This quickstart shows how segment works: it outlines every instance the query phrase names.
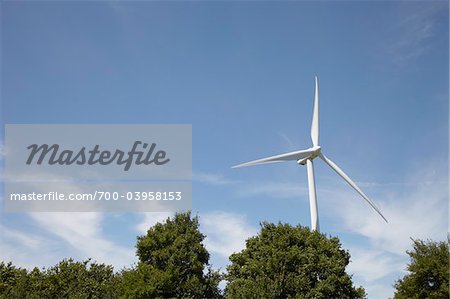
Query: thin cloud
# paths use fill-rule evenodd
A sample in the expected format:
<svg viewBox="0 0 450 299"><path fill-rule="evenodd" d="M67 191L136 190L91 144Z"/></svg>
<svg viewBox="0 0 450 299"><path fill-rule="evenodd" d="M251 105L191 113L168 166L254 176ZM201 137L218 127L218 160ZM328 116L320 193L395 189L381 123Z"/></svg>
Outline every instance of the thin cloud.
<svg viewBox="0 0 450 299"><path fill-rule="evenodd" d="M148 212L146 213L142 213L143 217L143 220L136 225L136 230L140 233L145 234L148 230L150 228L156 224L157 223L165 223L166 219L173 216L175 214L172 212Z"/></svg>
<svg viewBox="0 0 450 299"><path fill-rule="evenodd" d="M442 181L444 175L435 169L422 169L403 185L392 185L388 187L376 184L372 185L372 191L377 192L377 203L384 214L389 220L388 224L384 223L378 215L364 202L358 199L358 195L353 193L351 189L334 189L332 194L329 189L323 192L330 193L326 200L332 200L339 203L339 209L329 209L334 205L330 204L322 205L326 214L337 217L338 229L363 238L367 240L365 248L356 241L343 239L343 246L348 249L352 255L352 261L349 267L349 271L354 274L355 280L364 286L369 294L393 294L392 277L400 277L404 270L409 259L406 253L411 247L410 237L421 239L445 240L448 226L448 185ZM384 282L391 280L391 284Z"/></svg>
<svg viewBox="0 0 450 299"><path fill-rule="evenodd" d="M117 270L124 266L131 265L134 261L134 252L132 248L126 248L107 240L100 229L103 218L100 213L62 213L51 212L47 213L34 213L26 214L36 223L36 228L40 230L40 233L30 233L22 230L14 229L1 225L0 228L1 237L0 248L0 258L4 261L11 261L16 265L30 269L36 266L41 267L47 267L56 263L63 258L72 257L76 259L83 259L92 258L100 262L112 264ZM35 259L37 254L40 259Z"/></svg>
<svg viewBox="0 0 450 299"><path fill-rule="evenodd" d="M60 213L50 212L48 213L30 213L31 218L35 221L38 226L50 233L55 235L64 241L68 245L67 252L73 253L75 257L80 259L91 258L100 262L112 264L117 270L124 266L130 265L135 261L134 250L130 248L123 247L106 239L101 230L103 217L101 213L88 212L82 213Z"/></svg>
<svg viewBox="0 0 450 299"><path fill-rule="evenodd" d="M245 240L251 236L256 234L257 229L251 226L244 215L222 211L213 211L215 212L199 213L200 231L207 236L206 237L204 242L206 247L211 253L215 253L226 259L234 252L242 250L245 245ZM168 217L171 217L175 214L171 212L157 212L153 213L144 213L142 221L136 225L136 229L141 233L145 233L151 227L157 223L164 223Z"/></svg>
<svg viewBox="0 0 450 299"><path fill-rule="evenodd" d="M77 213L79 212L32 212L24 215L35 223L37 229L42 231L42 233L31 238L27 251L16 254L15 250L11 250L17 244L24 241L31 234L21 231L16 231L17 237L11 238L11 229L3 228L4 236L1 241L2 251L14 253L14 255L10 257L12 261L20 265L28 265L32 264L29 257L35 258L34 252L39 252L41 258L33 265L44 266L48 266L56 263L62 258L72 257L76 259L83 259L92 258L100 262L111 264L117 269L133 263L135 258L133 248L127 248L114 243L106 238L102 230L102 225L104 218L104 214L93 212ZM72 184L66 184L65 189L66 193L81 193L77 186ZM31 244L45 244L42 248L30 248ZM40 190L41 185L35 181L36 190ZM62 177L56 176L55 179L63 179ZM52 244L51 249L48 244Z"/></svg>
<svg viewBox="0 0 450 299"><path fill-rule="evenodd" d="M292 139L288 137L285 133L279 132L278 134L285 143L285 144L289 150L298 150L298 145L292 141Z"/></svg>
<svg viewBox="0 0 450 299"><path fill-rule="evenodd" d="M45 242L45 240L33 234L27 233L14 229L9 228L3 225L0 225L0 234L3 241L7 240L12 243L15 243L20 246L24 246L32 250L35 250L42 247Z"/></svg>
<svg viewBox="0 0 450 299"><path fill-rule="evenodd" d="M349 273L356 273L358 276L363 278L365 283L369 283L375 281L384 277L385 276L398 271L398 267L403 267L403 260L399 260L399 259L380 250L376 250L368 249L360 247L353 247L351 250L352 261L349 266ZM377 261L377 263L373 263L373 261Z"/></svg>
<svg viewBox="0 0 450 299"><path fill-rule="evenodd" d="M12 261L15 265L29 269L36 267L44 267L53 264L59 257L62 258L61 252L58 253L57 247L53 241L35 234L24 232L22 230L14 229L0 224L0 260L6 262ZM39 259L36 259L36 255L31 253L39 253Z"/></svg>
<svg viewBox="0 0 450 299"><path fill-rule="evenodd" d="M392 28L392 34L387 41L386 52L391 55L394 61L395 62L401 65L405 65L418 58L430 50L434 45L430 42L436 34L437 14L447 9L443 3L435 3L429 3L426 7L410 5L415 8L413 11L409 10L405 10L401 11L400 21L397 27Z"/></svg>
<svg viewBox="0 0 450 299"><path fill-rule="evenodd" d="M220 174L211 173L199 172L194 172L191 180L201 183L205 184L218 186L225 185L234 184L238 183L238 181L232 180L229 179Z"/></svg>
<svg viewBox="0 0 450 299"><path fill-rule="evenodd" d="M3 146L1 139L0 142L0 161L1 161L5 160L6 154L6 149L4 145Z"/></svg>
<svg viewBox="0 0 450 299"><path fill-rule="evenodd" d="M306 187L302 186L302 184L298 182L293 183L289 182L260 182L258 183L247 183L239 187L236 191L237 196L242 197L251 197L263 195L266 196L281 199L279 198L289 199L303 197L307 195L308 191Z"/></svg>
<svg viewBox="0 0 450 299"><path fill-rule="evenodd" d="M232 253L241 251L245 246L245 241L250 237L257 234L257 229L248 223L245 215L220 211L208 213L201 215L200 220L201 229L206 234L205 245L208 250L212 253L216 253L222 257L227 259Z"/></svg>
<svg viewBox="0 0 450 299"><path fill-rule="evenodd" d="M393 253L403 252L410 247L410 237L424 239L428 238L439 239L444 239L447 228L448 205L447 200L447 185L442 183L430 184L420 184L406 192L391 192L385 195L384 200L377 202L389 221L388 225L381 223L378 215L369 210L365 213L362 209L361 205L365 203L359 204L353 199L353 195L344 193L340 196L340 203L342 212L337 214L342 220L342 222L347 230L367 238L375 245Z"/></svg>

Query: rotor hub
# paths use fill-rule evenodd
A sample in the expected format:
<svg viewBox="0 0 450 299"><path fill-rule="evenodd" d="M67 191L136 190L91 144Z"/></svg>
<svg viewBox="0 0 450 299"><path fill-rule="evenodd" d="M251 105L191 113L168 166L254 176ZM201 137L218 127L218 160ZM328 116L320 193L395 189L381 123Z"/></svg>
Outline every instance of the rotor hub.
<svg viewBox="0 0 450 299"><path fill-rule="evenodd" d="M314 151L308 156L304 158L297 161L297 163L301 165L305 165L307 160L312 160L319 156L321 152L321 147L319 146L315 146L310 149Z"/></svg>

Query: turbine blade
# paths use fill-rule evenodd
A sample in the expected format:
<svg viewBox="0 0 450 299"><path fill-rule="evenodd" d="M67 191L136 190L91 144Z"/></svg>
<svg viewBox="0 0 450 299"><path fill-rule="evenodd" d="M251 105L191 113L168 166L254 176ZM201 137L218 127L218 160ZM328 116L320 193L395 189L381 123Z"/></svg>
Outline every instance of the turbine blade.
<svg viewBox="0 0 450 299"><path fill-rule="evenodd" d="M381 212L377 207L363 192L356 184L356 183L351 180L349 176L332 161L326 157L326 156L321 153L320 153L319 157L327 164L339 175L355 190L359 193L374 210L387 222L389 222L387 220Z"/></svg>
<svg viewBox="0 0 450 299"><path fill-rule="evenodd" d="M311 137L312 141L314 147L319 145L319 107L318 86L318 79L316 75L315 80L315 97L314 102L313 115L311 129Z"/></svg>
<svg viewBox="0 0 450 299"><path fill-rule="evenodd" d="M282 154L268 157L248 162L232 166L232 168L236 168L256 165L263 164L273 163L278 162L282 162L292 160L296 160L296 161L307 157L313 153L314 151L311 149L307 149L305 150L301 150Z"/></svg>

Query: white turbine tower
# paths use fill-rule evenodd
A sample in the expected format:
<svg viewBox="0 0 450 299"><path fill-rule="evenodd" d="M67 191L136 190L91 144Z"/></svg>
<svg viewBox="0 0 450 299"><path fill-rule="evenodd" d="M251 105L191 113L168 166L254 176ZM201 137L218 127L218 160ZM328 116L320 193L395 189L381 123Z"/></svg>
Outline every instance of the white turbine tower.
<svg viewBox="0 0 450 299"><path fill-rule="evenodd" d="M313 158L319 157L351 186L355 190L359 193L372 208L387 222L387 220L376 206L363 192L349 176L333 162L323 154L320 146L319 145L319 110L318 87L318 80L316 75L315 80L315 95L314 106L311 130L312 147L307 149L282 154L256 160L233 166L232 168L244 167L249 166L294 160L301 165L307 165L309 195L311 219L311 229L319 231L319 225L317 201L314 174Z"/></svg>

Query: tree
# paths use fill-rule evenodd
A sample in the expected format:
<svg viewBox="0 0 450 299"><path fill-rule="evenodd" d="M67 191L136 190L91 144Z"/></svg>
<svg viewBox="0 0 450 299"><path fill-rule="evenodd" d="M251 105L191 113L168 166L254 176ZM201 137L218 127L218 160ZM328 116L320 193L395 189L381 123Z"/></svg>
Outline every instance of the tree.
<svg viewBox="0 0 450 299"><path fill-rule="evenodd" d="M190 212L177 214L172 218L168 218L165 223L158 223L149 229L146 235L138 237L136 248L139 261L136 267L122 272L122 296L136 298L215 298L220 296L218 285L220 278L220 274L208 268L209 254L202 243L205 237L199 230L199 225L197 216L192 218Z"/></svg>
<svg viewBox="0 0 450 299"><path fill-rule="evenodd" d="M40 271L37 267L28 272L26 269L17 268L10 263L6 264L0 263L0 298L116 298L113 267L108 265L94 263L89 260L81 262L76 262L70 259L60 261L56 266Z"/></svg>
<svg viewBox="0 0 450 299"><path fill-rule="evenodd" d="M351 277L344 271L350 260L350 254L342 249L338 238L328 238L324 235L301 226L293 227L287 224L280 224L262 223L261 231L258 235L247 240L245 249L230 256L231 265L227 267L228 272L227 276L228 284L225 291L226 297L231 298L365 298L364 288L354 288Z"/></svg>
<svg viewBox="0 0 450 299"><path fill-rule="evenodd" d="M410 273L397 281L394 286L396 290L394 298L401 299L442 298L450 298L449 283L449 271L450 267L449 258L449 248L450 238L446 241L440 242L436 242L429 240L425 242L421 240L413 240L413 250L407 252L410 257L410 264L408 264L407 269Z"/></svg>
<svg viewBox="0 0 450 299"><path fill-rule="evenodd" d="M45 271L44 287L42 297L49 298L112 298L114 293L114 274L112 266L93 262L89 259L81 262L75 262L73 259L61 260L57 265L50 268Z"/></svg>
<svg viewBox="0 0 450 299"><path fill-rule="evenodd" d="M11 262L7 263L1 262L0 265L0 298L18 298L26 296L26 289L28 285L28 280L27 273L26 269L19 268L11 264Z"/></svg>

